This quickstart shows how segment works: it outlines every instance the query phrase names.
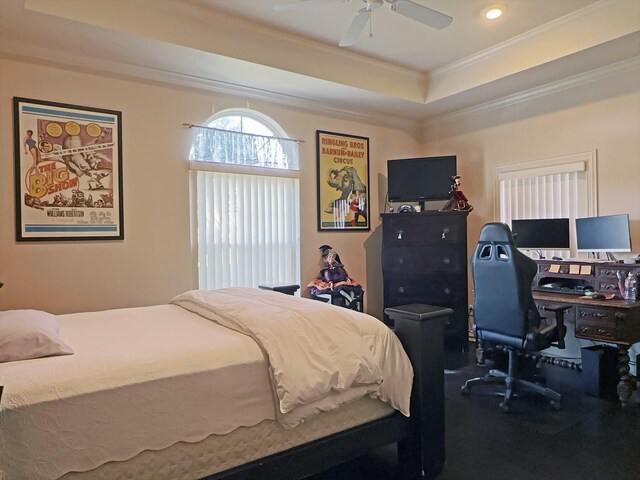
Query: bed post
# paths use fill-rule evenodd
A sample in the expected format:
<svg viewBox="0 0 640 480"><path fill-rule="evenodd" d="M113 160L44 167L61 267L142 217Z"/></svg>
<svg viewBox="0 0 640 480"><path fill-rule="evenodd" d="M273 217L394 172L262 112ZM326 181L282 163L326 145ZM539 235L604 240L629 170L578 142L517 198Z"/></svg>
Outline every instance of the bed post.
<svg viewBox="0 0 640 480"><path fill-rule="evenodd" d="M402 343L411 361L414 371L414 378L411 399L411 436L398 442L398 453L401 464L407 478L435 478L442 470L445 460L444 376L444 362L443 331L446 318L454 312L448 308L419 304L410 304L385 309L385 313L394 321L394 331Z"/></svg>

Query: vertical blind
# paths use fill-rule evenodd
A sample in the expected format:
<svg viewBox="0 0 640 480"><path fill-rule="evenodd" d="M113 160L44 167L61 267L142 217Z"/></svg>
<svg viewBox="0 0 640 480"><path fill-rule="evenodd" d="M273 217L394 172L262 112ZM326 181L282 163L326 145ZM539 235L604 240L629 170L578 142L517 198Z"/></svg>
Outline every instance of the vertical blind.
<svg viewBox="0 0 640 480"><path fill-rule="evenodd" d="M216 128L191 126L195 131L190 155L194 193L194 216L197 242L199 289L214 289L230 287L255 287L264 283L299 283L300 274L299 229L299 182L297 175L299 156L297 141L279 137L228 131ZM257 120L249 118L246 122L255 125Z"/></svg>
<svg viewBox="0 0 640 480"><path fill-rule="evenodd" d="M575 219L588 216L590 203L588 179L585 162L574 162L561 165L531 169L515 170L499 174L499 209L500 221L509 224L516 219L536 219L569 218L571 233L571 251L575 252ZM555 255L566 256L567 251L547 251L549 256Z"/></svg>
<svg viewBox="0 0 640 480"><path fill-rule="evenodd" d="M261 283L297 282L299 278L299 222L298 179L288 178L201 171L196 173L197 203L196 207L199 273L199 285L201 289L214 289L234 286L256 287Z"/></svg>

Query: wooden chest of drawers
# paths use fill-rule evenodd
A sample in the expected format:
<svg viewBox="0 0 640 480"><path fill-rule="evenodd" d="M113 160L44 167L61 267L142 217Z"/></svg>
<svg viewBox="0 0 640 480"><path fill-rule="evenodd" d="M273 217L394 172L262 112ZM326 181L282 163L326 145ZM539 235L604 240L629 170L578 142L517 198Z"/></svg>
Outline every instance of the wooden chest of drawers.
<svg viewBox="0 0 640 480"><path fill-rule="evenodd" d="M452 308L454 311L445 330L445 340L450 344L466 346L468 329L467 244L467 212L425 212L423 213L405 213L383 214L382 264L385 308L412 303L420 303Z"/></svg>

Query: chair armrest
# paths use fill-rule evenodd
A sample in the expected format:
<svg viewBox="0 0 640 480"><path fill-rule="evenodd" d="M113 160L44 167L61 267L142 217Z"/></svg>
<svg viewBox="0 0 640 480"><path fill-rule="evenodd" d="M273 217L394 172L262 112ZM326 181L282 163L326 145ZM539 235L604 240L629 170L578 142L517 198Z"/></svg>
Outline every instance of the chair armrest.
<svg viewBox="0 0 640 480"><path fill-rule="evenodd" d="M557 344L558 348L563 349L565 348L564 338L566 334L566 328L564 324L564 312L573 306L566 304L549 304L542 307L547 311L551 311L555 313L556 327L558 331L558 335Z"/></svg>

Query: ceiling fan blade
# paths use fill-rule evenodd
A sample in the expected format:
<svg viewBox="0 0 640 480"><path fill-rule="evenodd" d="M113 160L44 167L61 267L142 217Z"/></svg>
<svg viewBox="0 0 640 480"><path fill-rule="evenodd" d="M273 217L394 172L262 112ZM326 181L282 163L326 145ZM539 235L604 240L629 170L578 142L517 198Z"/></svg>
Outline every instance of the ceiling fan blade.
<svg viewBox="0 0 640 480"><path fill-rule="evenodd" d="M354 45L358 37L370 19L371 15L371 11L365 8L359 10L357 14L352 21L347 31L341 40L339 44L340 47L344 47Z"/></svg>
<svg viewBox="0 0 640 480"><path fill-rule="evenodd" d="M297 9L302 8L309 6L326 5L331 4L348 3L352 0L297 0L289 3L277 4L272 7L274 11L285 11Z"/></svg>
<svg viewBox="0 0 640 480"><path fill-rule="evenodd" d="M452 22L453 18L440 12L418 4L410 0L395 0L391 2L391 9L395 12L429 26L438 29L442 29L446 27Z"/></svg>

